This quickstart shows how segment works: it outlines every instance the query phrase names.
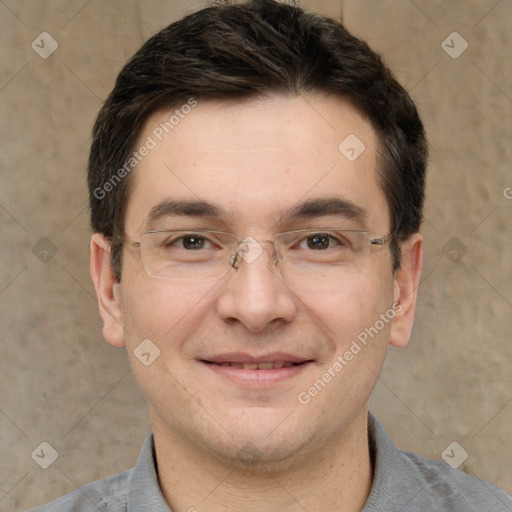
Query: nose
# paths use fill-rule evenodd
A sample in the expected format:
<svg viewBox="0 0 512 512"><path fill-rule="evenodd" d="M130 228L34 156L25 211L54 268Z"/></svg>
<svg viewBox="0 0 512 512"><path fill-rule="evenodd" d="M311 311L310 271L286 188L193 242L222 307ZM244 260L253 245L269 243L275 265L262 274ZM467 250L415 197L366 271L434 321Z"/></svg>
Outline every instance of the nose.
<svg viewBox="0 0 512 512"><path fill-rule="evenodd" d="M271 324L288 323L293 320L297 312L295 297L293 293L283 281L274 263L273 244L243 243L239 247L233 270L229 273L218 301L218 313L224 321L232 323L238 322L242 324L249 330L253 332L261 332Z"/></svg>

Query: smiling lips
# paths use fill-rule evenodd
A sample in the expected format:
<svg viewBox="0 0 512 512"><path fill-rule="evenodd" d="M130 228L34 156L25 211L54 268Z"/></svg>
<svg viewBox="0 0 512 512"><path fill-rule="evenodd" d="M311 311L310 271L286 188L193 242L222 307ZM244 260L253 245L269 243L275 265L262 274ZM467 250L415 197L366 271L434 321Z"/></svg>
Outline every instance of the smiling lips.
<svg viewBox="0 0 512 512"><path fill-rule="evenodd" d="M277 370L302 365L306 363L312 362L312 360L285 353L274 353L261 356L254 356L244 353L225 353L203 360L203 362L219 367L228 367L233 369L246 370Z"/></svg>
<svg viewBox="0 0 512 512"><path fill-rule="evenodd" d="M217 375L242 388L249 389L257 389L268 388L299 375L313 360L281 352L276 352L255 356L245 353L225 353L200 360Z"/></svg>
<svg viewBox="0 0 512 512"><path fill-rule="evenodd" d="M212 362L210 363L222 366L228 366L234 368L250 370L268 370L279 369L284 367L286 368L298 365L303 363L295 363L291 361L268 361L270 362L252 363L230 362L222 362L218 363Z"/></svg>

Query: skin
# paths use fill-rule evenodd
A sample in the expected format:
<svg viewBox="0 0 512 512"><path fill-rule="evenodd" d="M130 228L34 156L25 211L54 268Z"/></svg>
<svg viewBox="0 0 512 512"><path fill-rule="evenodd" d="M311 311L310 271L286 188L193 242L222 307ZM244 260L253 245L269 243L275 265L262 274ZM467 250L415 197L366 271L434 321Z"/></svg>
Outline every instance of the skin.
<svg viewBox="0 0 512 512"><path fill-rule="evenodd" d="M367 402L377 380L388 346L406 346L413 326L417 289L422 263L422 237L417 233L402 245L402 268L393 275L389 245L374 250L363 272L345 276L340 283L305 281L284 284L271 260L270 246L252 263L243 262L238 270L231 269L223 278L198 282L174 281L149 276L142 267L138 250L128 246L124 248L121 284L116 284L109 263L109 245L102 235L94 233L91 244L91 273L97 292L105 339L114 346L126 348L137 380L147 399L155 441L160 487L173 511L261 510L276 511L338 511L342 503L344 512L361 511L371 488L372 472L367 436ZM265 241L286 230L335 225L368 230L375 237L386 235L390 228L388 210L377 172L377 137L371 125L349 103L339 98L309 95L300 97L276 96L241 102L202 102L133 170L133 186L126 213L125 234L134 241L147 229L169 225L216 229ZM275 351L292 353L315 361L294 377L270 387L246 389L224 380L199 360L223 352L269 353ZM278 216L302 200L335 197L347 199L366 210L365 222L330 216L281 224ZM401 304L394 317L306 406L297 400L298 393L309 389L349 348L353 340L395 304ZM162 200L201 198L224 209L223 219L184 217L167 219L156 226L147 223L148 212ZM339 143L354 133L367 147L353 163L338 151ZM161 350L160 357L146 367L133 354L138 345L147 337ZM155 127L169 118L171 111L153 113L140 134L141 143Z"/></svg>

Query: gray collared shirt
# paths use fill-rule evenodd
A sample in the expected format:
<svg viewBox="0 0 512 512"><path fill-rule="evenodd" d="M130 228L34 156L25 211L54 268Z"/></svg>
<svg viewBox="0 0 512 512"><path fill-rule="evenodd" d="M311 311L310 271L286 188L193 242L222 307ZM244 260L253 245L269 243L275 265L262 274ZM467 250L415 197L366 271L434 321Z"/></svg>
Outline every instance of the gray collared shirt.
<svg viewBox="0 0 512 512"><path fill-rule="evenodd" d="M370 413L369 418L369 437L372 457L374 464L374 478L370 494L362 512L512 512L512 497L491 484L452 468L447 463L431 460L410 452L401 451L397 449L379 422ZM152 434L148 434L143 444L136 466L132 469L99 481L88 484L46 505L33 509L29 512L172 512L162 494L158 483Z"/></svg>

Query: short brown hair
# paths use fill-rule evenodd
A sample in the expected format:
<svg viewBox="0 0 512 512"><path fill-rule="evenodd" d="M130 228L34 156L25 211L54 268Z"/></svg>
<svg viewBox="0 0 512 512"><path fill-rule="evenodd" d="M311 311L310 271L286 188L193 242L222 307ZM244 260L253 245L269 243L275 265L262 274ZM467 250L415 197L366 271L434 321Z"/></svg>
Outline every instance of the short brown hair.
<svg viewBox="0 0 512 512"><path fill-rule="evenodd" d="M94 127L88 167L91 219L93 230L105 235L112 243L111 264L117 280L121 280L122 246L113 241L124 234L124 218L131 180L126 163L130 158L144 123L151 114L162 108L172 108L187 103L190 99L207 100L246 99L272 93L296 94L318 92L341 97L351 101L372 124L379 136L381 185L387 200L391 219L393 271L400 267L400 242L420 229L424 197L427 145L423 126L414 103L377 54L365 43L348 32L342 23L326 17L307 13L299 7L270 0L252 0L238 5L217 5L200 10L168 26L149 39L121 70L111 93L100 111Z"/></svg>

